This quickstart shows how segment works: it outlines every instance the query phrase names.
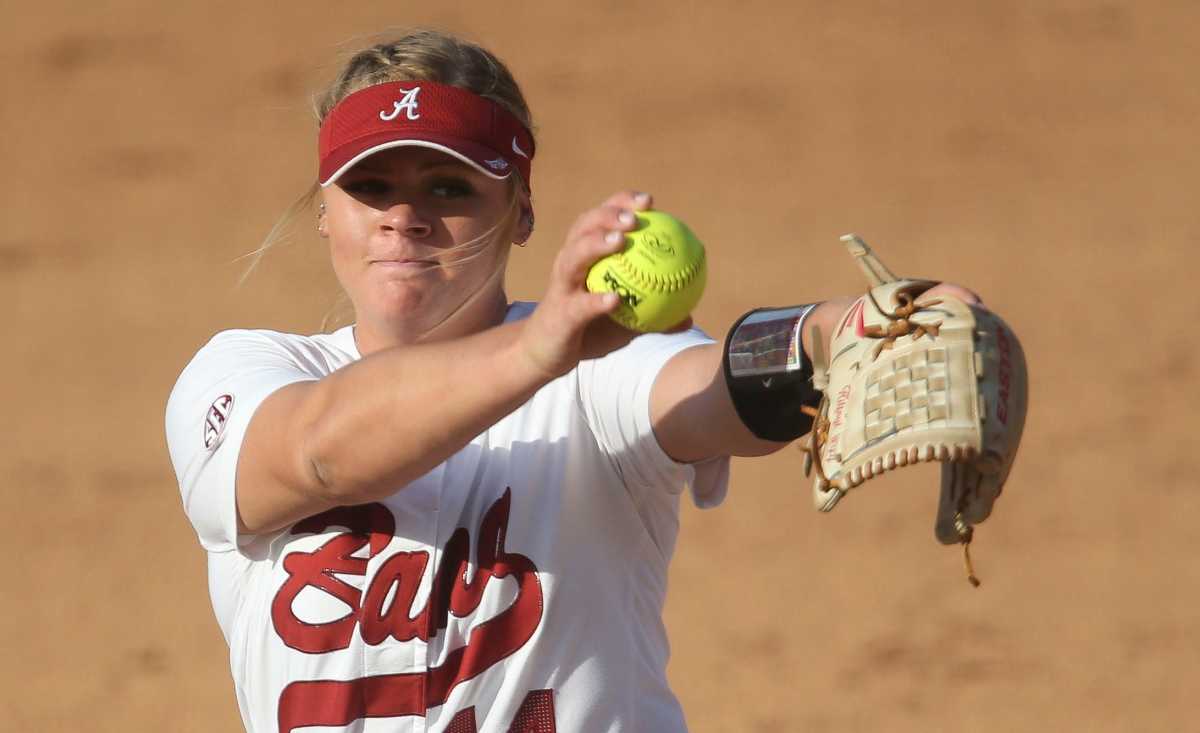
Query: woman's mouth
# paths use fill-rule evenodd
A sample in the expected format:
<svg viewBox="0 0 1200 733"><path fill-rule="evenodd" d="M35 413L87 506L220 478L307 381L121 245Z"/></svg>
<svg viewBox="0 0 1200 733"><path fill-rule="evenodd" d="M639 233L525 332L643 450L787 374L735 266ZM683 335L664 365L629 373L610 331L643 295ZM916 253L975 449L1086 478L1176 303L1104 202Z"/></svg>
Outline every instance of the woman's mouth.
<svg viewBox="0 0 1200 733"><path fill-rule="evenodd" d="M438 264L435 260L427 259L419 259L402 258L398 259L392 259L372 260L370 264L386 269L400 271L417 271L431 268Z"/></svg>

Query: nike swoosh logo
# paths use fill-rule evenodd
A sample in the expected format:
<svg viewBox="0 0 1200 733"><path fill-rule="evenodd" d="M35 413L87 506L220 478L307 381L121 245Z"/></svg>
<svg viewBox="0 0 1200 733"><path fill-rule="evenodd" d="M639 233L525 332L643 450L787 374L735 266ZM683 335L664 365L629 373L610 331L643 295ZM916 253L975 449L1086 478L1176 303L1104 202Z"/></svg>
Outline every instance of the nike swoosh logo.
<svg viewBox="0 0 1200 733"><path fill-rule="evenodd" d="M770 377L762 379L762 383L764 388L770 388L773 381L773 377Z"/></svg>
<svg viewBox="0 0 1200 733"><path fill-rule="evenodd" d="M513 151L519 155L527 159L529 158L529 155L520 148L518 144L517 138L514 136L512 140L512 147Z"/></svg>
<svg viewBox="0 0 1200 733"><path fill-rule="evenodd" d="M851 322L856 320L855 327L856 336L861 337L864 335L864 307L863 302L860 298L848 312L837 332L835 338L840 336L843 331L849 326Z"/></svg>

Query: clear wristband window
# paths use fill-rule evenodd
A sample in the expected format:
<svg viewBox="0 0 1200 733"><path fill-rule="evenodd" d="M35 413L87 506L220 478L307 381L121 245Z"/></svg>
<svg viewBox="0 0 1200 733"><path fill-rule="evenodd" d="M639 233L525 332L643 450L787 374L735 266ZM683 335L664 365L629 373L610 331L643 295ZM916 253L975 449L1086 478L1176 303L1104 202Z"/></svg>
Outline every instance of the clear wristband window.
<svg viewBox="0 0 1200 733"><path fill-rule="evenodd" d="M804 365L801 338L803 321L815 305L804 305L777 309L765 309L751 313L738 324L729 341L728 362L731 375L736 378L787 373L801 369Z"/></svg>

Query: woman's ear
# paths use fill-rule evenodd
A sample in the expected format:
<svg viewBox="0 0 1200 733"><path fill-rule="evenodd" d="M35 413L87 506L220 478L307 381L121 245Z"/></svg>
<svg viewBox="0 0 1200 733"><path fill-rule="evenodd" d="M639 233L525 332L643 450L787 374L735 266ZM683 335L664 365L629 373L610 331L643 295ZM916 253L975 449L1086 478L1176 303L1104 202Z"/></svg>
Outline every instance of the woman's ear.
<svg viewBox="0 0 1200 733"><path fill-rule="evenodd" d="M533 234L533 209L527 209L522 206L521 211L521 218L517 222L517 232L514 244L521 247L526 246L526 243Z"/></svg>
<svg viewBox="0 0 1200 733"><path fill-rule="evenodd" d="M533 234L533 200L529 195L529 191L517 191L517 204L521 209L521 214L517 219L517 231L512 237L512 244L522 248Z"/></svg>

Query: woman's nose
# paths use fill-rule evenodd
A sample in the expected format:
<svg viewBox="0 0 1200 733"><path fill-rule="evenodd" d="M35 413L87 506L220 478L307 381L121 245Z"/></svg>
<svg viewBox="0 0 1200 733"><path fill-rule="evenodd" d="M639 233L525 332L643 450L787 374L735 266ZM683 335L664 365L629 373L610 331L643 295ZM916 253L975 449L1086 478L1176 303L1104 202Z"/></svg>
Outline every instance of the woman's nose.
<svg viewBox="0 0 1200 733"><path fill-rule="evenodd" d="M431 223L412 206L408 204L398 204L389 208L382 220L381 227L388 231L396 231L408 237L415 238L422 238L431 234L433 229Z"/></svg>

